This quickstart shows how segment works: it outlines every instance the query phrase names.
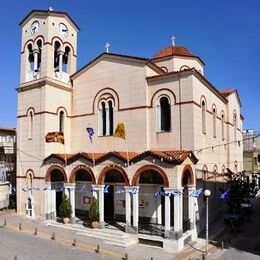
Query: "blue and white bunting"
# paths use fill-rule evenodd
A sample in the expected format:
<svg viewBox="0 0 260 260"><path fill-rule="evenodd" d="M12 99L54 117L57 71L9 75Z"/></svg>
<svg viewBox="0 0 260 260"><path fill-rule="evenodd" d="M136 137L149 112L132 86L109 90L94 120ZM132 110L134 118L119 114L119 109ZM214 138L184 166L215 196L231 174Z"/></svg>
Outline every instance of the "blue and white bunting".
<svg viewBox="0 0 260 260"><path fill-rule="evenodd" d="M202 192L202 188L195 190L190 193L189 196L190 197L199 197L200 196Z"/></svg>

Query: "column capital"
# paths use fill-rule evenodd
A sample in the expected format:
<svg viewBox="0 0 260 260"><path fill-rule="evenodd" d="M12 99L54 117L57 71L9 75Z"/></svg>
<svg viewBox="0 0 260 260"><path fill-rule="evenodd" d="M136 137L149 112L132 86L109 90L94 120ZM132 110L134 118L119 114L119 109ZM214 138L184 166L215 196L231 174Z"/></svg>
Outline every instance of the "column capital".
<svg viewBox="0 0 260 260"><path fill-rule="evenodd" d="M64 188L70 189L71 188L75 188L76 184L74 183L64 183Z"/></svg>
<svg viewBox="0 0 260 260"><path fill-rule="evenodd" d="M60 50L56 53L59 55L64 55L64 51Z"/></svg>
<svg viewBox="0 0 260 260"><path fill-rule="evenodd" d="M37 48L34 48L33 51L33 53L35 53L39 54L40 52L41 51Z"/></svg>
<svg viewBox="0 0 260 260"><path fill-rule="evenodd" d="M104 189L105 185L93 185L95 184L91 185L92 189L95 191L100 191Z"/></svg>

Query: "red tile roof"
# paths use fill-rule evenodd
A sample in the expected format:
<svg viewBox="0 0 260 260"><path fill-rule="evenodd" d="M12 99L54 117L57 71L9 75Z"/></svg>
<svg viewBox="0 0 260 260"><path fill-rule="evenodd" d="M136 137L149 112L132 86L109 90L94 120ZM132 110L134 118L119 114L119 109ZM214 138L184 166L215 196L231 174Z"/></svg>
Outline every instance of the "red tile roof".
<svg viewBox="0 0 260 260"><path fill-rule="evenodd" d="M115 157L123 162L127 162L127 157L130 163L134 163L139 161L149 156L153 157L157 159L162 160L162 159L166 162L173 164L181 164L185 159L189 157L194 163L197 163L197 159L193 153L189 151L180 150L174 151L159 151L149 150L142 153L132 152L128 152L116 151L105 153L87 153L65 154L52 154L44 159L44 163L51 159L55 158L64 162L66 161L69 164L79 159L79 158L83 158L92 162L93 162L93 155L96 165L112 157Z"/></svg>
<svg viewBox="0 0 260 260"><path fill-rule="evenodd" d="M162 48L153 58L153 59L165 57L177 55L178 56L187 56L191 57L195 56L186 48L181 46L169 46Z"/></svg>
<svg viewBox="0 0 260 260"><path fill-rule="evenodd" d="M230 89L219 89L219 91L224 98L226 98L230 95L234 93L237 95L237 98L240 105L241 107L241 102L237 89L233 88L228 88Z"/></svg>

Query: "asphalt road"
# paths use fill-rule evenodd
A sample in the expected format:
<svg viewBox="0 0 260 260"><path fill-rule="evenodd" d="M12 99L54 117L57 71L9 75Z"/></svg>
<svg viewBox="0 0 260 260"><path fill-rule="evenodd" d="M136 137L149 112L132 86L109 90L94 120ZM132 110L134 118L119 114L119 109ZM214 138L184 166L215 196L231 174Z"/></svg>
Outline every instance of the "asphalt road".
<svg viewBox="0 0 260 260"><path fill-rule="evenodd" d="M63 245L54 241L47 240L24 233L5 228L0 228L0 260L14 260L16 255L17 260L72 260L100 259L113 259L106 256L102 256L95 253L90 252L70 246Z"/></svg>

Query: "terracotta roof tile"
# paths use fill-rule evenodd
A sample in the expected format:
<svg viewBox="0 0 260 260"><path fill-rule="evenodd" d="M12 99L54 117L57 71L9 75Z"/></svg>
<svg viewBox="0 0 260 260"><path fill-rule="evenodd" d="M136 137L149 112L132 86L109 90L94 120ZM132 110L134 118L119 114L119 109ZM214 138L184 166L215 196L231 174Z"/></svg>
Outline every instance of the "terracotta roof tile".
<svg viewBox="0 0 260 260"><path fill-rule="evenodd" d="M162 151L148 150L150 151L145 151L141 153L134 152L130 152L116 151L105 153L86 153L66 154L52 154L44 159L44 163L51 159L55 158L64 162L67 161L68 165L69 164L76 160L80 158L84 158L90 161L93 161L93 154L96 164L98 164L112 157L115 157L126 162L128 157L129 162L137 162L149 156L155 157L159 159L163 158L163 160L169 163L177 164L181 164L189 156L193 162L197 164L197 159L193 153L189 151L180 150L174 151Z"/></svg>
<svg viewBox="0 0 260 260"><path fill-rule="evenodd" d="M178 56L187 56L191 57L195 56L186 48L181 46L169 46L162 48L153 58L153 59L165 57L177 55Z"/></svg>

